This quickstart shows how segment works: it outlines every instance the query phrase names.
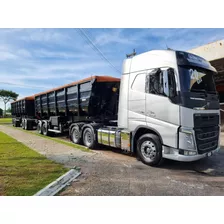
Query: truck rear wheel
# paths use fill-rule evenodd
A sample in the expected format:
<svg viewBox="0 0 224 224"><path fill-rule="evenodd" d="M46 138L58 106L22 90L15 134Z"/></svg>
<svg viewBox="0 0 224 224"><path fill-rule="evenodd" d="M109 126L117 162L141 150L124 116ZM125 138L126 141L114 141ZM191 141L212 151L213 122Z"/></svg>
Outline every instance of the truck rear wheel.
<svg viewBox="0 0 224 224"><path fill-rule="evenodd" d="M96 145L96 141L94 137L94 133L91 128L88 127L84 129L83 134L83 142L86 147L93 149Z"/></svg>
<svg viewBox="0 0 224 224"><path fill-rule="evenodd" d="M72 128L71 133L72 134L70 134L72 142L76 144L80 144L82 141L80 130L78 126L76 125Z"/></svg>
<svg viewBox="0 0 224 224"><path fill-rule="evenodd" d="M48 136L49 134L48 130L48 126L46 122L44 122L42 126L42 131L43 135Z"/></svg>
<svg viewBox="0 0 224 224"><path fill-rule="evenodd" d="M162 155L162 145L160 141L159 137L153 134L144 134L138 139L137 144L137 153L141 161L145 164L151 166L157 166L161 165L163 160Z"/></svg>

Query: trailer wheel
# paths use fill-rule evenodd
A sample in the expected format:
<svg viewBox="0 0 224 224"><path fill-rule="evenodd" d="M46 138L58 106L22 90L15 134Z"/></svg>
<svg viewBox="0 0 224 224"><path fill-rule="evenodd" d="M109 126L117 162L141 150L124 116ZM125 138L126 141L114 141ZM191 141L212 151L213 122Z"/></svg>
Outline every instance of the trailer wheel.
<svg viewBox="0 0 224 224"><path fill-rule="evenodd" d="M28 122L26 118L24 121L24 129L27 130L28 130Z"/></svg>
<svg viewBox="0 0 224 224"><path fill-rule="evenodd" d="M162 154L162 145L159 139L159 137L153 134L144 134L138 139L137 144L137 153L141 161L145 164L151 166L157 166L161 165L163 161Z"/></svg>
<svg viewBox="0 0 224 224"><path fill-rule="evenodd" d="M17 121L15 119L15 127L18 127L22 125Z"/></svg>
<svg viewBox="0 0 224 224"><path fill-rule="evenodd" d="M25 129L24 120L24 118L21 123L22 130L23 129Z"/></svg>
<svg viewBox="0 0 224 224"><path fill-rule="evenodd" d="M48 130L48 126L46 122L44 122L42 126L42 131L43 135L48 136L49 134Z"/></svg>
<svg viewBox="0 0 224 224"><path fill-rule="evenodd" d="M37 132L40 134L42 134L42 123L40 122L38 122L37 127Z"/></svg>
<svg viewBox="0 0 224 224"><path fill-rule="evenodd" d="M94 134L91 128L88 127L84 129L83 134L83 142L86 147L91 148L93 149L96 145L96 141L94 137Z"/></svg>
<svg viewBox="0 0 224 224"><path fill-rule="evenodd" d="M70 134L72 142L76 144L80 144L82 141L81 134L78 126L76 125L72 128L71 133L72 134Z"/></svg>

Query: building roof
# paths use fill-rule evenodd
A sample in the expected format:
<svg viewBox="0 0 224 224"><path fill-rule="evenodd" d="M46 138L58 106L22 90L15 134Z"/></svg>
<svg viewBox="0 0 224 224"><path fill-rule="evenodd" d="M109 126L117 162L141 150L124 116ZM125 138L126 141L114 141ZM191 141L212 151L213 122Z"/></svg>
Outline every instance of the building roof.
<svg viewBox="0 0 224 224"><path fill-rule="evenodd" d="M224 58L224 40L220 40L211 43L205 44L207 45L200 46L196 48L189 50L188 51L188 52L193 53L202 57L211 62L212 61L218 60Z"/></svg>

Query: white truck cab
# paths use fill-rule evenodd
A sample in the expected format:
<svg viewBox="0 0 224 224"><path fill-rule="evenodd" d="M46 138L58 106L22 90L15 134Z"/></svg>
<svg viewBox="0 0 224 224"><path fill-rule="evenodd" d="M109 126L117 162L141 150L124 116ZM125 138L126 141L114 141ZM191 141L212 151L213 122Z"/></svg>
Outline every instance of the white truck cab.
<svg viewBox="0 0 224 224"><path fill-rule="evenodd" d="M206 60L198 56L185 52L169 50L153 50L124 60L123 69L120 86L118 114L118 128L129 133L130 145L130 151L136 151L142 162L151 165L158 165L165 158L180 161L194 161L211 155L219 150L220 120L219 101L213 77L216 71Z"/></svg>

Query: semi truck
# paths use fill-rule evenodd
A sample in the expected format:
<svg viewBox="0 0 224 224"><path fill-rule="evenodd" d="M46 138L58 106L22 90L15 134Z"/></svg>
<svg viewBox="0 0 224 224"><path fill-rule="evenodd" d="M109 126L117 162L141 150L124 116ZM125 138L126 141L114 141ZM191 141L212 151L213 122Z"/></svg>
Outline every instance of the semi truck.
<svg viewBox="0 0 224 224"><path fill-rule="evenodd" d="M220 115L219 100L214 82L215 68L207 61L201 57L187 52L170 50L154 50L137 55L133 54L128 55L123 64L121 79L105 76L95 76L35 95L35 115L37 119L37 129L39 133L45 135L68 132L71 140L77 144L82 144L89 148L94 148L98 145L104 145L121 149L135 154L144 163L151 166L160 166L164 159L168 159L187 162L194 161L210 156L219 151L220 145Z"/></svg>
<svg viewBox="0 0 224 224"><path fill-rule="evenodd" d="M11 103L12 122L12 123L14 127L21 127L26 130L34 129L35 128L37 124L37 120L35 116L34 100L34 96L29 96L18 100Z"/></svg>

